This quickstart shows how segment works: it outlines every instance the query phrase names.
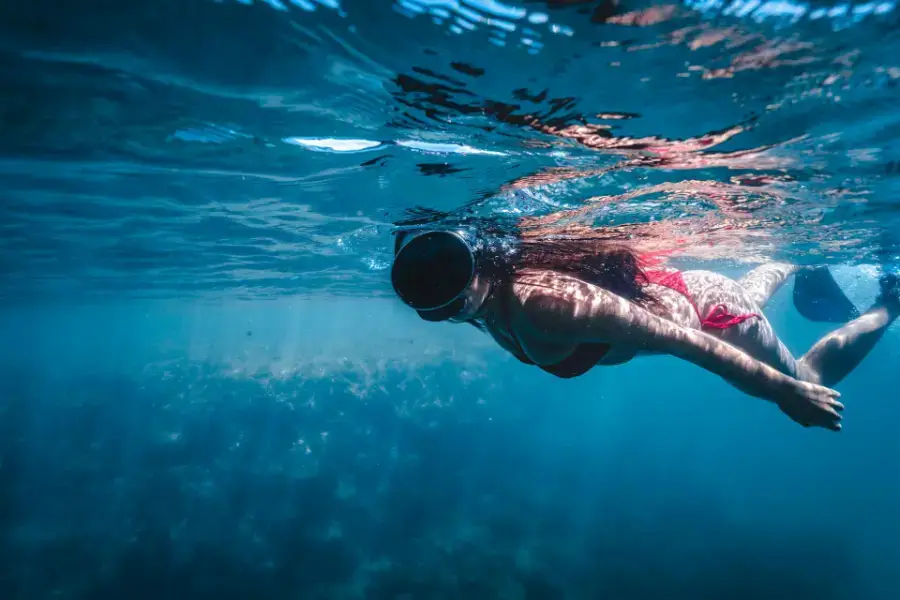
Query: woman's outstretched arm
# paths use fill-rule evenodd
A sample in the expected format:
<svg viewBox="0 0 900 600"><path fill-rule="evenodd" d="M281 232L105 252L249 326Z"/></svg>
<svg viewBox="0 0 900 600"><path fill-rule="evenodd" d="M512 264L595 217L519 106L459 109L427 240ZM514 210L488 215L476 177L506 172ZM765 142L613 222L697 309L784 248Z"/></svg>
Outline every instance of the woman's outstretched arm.
<svg viewBox="0 0 900 600"><path fill-rule="evenodd" d="M818 426L837 431L840 427L842 405L837 400L839 394L829 388L797 380L769 366L726 342L700 331L683 327L603 289L555 273L545 272L522 277L515 285L515 296L521 306L513 325L525 340L535 335L536 339L585 342L621 343L640 349L669 354L688 361L722 377L735 387L750 395L774 402L792 419L805 426Z"/></svg>

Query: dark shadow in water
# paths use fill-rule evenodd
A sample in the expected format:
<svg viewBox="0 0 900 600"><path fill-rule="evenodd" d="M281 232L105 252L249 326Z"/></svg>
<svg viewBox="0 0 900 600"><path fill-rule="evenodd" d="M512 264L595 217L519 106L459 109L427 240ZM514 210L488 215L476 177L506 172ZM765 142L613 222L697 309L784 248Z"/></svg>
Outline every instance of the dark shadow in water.
<svg viewBox="0 0 900 600"><path fill-rule="evenodd" d="M451 62L450 65L453 69L457 71L473 77L480 77L484 75L486 71L482 68L471 65L461 62Z"/></svg>
<svg viewBox="0 0 900 600"><path fill-rule="evenodd" d="M463 172L470 169L459 168L449 163L421 163L416 166L422 174L427 176L431 176L435 175L440 176L445 176Z"/></svg>

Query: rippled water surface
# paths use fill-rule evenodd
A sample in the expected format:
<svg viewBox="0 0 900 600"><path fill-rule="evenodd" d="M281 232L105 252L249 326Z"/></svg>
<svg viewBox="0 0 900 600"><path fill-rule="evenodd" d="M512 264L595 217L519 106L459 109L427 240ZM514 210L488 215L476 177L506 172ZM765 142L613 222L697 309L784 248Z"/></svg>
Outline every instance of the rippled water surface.
<svg viewBox="0 0 900 600"><path fill-rule="evenodd" d="M604 0L509 1L493 0L242 0L115 3L94 0L80 3L4 3L0 11L0 108L4 129L0 142L2 294L10 301L88 297L234 295L254 298L285 294L385 294L391 228L398 222L454 222L475 216L496 218L541 235L605 226L596 232L701 260L751 261L779 255L805 262L861 263L889 260L899 252L900 28L893 0L848 4L705 0L665 4Z"/></svg>

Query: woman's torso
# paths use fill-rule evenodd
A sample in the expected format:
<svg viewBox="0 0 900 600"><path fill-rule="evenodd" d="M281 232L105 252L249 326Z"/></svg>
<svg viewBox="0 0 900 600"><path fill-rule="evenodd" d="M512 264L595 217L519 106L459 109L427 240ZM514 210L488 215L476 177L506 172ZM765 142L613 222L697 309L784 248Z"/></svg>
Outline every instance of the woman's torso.
<svg viewBox="0 0 900 600"><path fill-rule="evenodd" d="M512 286L507 284L506 289L499 291L496 308L490 311L485 319L486 329L499 345L524 362L537 365L554 374L553 367L562 364L564 373L578 371L576 375L557 375L566 377L576 376L596 365L605 366L621 364L629 361L636 356L647 352L626 344L601 344L602 348L578 343L560 343L529 334L523 339L523 332L515 331L510 325L513 321L514 311L521 310L521 304L513 298ZM727 277L707 271L683 271L681 275L686 289L679 291L659 284L647 284L645 289L656 301L656 305L647 308L657 315L690 329L701 329L702 325L698 312L705 315L716 305L725 304L731 309L742 313L758 311L737 283ZM576 279L565 275L559 277L559 281ZM566 365L566 361L579 364ZM593 360L591 364L584 363Z"/></svg>

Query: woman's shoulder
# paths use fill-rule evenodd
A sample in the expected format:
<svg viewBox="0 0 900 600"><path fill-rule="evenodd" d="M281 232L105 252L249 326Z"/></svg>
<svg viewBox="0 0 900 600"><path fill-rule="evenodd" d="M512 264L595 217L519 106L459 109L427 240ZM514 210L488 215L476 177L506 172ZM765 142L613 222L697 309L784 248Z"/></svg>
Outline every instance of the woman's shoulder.
<svg viewBox="0 0 900 600"><path fill-rule="evenodd" d="M511 279L511 283L515 285L536 285L565 286L577 284L584 285L591 285L573 275L554 270L544 269L523 269L515 274Z"/></svg>
<svg viewBox="0 0 900 600"><path fill-rule="evenodd" d="M602 293L601 289L574 276L550 270L523 270L515 275L509 282L506 302L508 307L523 308L527 306L540 306L546 309L561 310L565 307L569 307L596 300L597 296Z"/></svg>
<svg viewBox="0 0 900 600"><path fill-rule="evenodd" d="M512 278L510 282L514 291L518 294L533 294L540 293L556 295L576 293L581 294L597 291L597 287L572 275L553 270L527 269L519 272Z"/></svg>

